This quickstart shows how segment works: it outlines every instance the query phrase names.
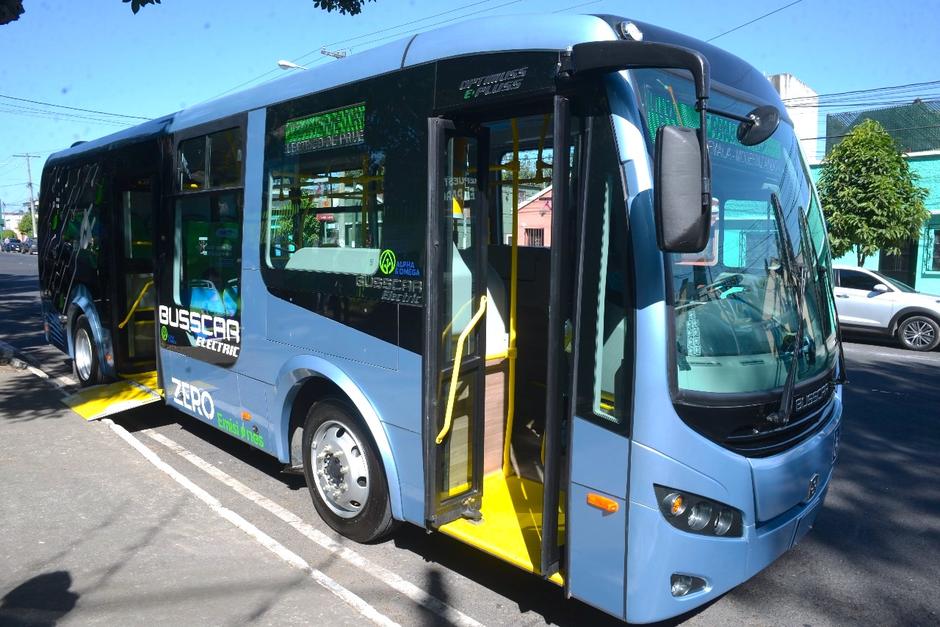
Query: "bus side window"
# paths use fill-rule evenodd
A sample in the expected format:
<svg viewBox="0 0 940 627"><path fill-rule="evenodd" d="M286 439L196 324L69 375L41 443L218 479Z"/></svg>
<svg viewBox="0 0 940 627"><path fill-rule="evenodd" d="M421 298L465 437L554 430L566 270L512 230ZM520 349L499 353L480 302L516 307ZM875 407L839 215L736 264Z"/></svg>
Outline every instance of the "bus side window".
<svg viewBox="0 0 940 627"><path fill-rule="evenodd" d="M221 316L234 317L239 311L238 284L241 266L240 252L241 246L241 195L231 192L180 197L176 204L176 219L180 235L179 265L176 273L177 281L176 292L178 305L189 309Z"/></svg>
<svg viewBox="0 0 940 627"><path fill-rule="evenodd" d="M343 156L317 154L299 158L290 172L283 171L270 174L268 179L271 211L266 230L266 262L269 267L300 271L348 274L372 274L377 271L382 238L384 199L383 186L385 165L384 155L380 150Z"/></svg>

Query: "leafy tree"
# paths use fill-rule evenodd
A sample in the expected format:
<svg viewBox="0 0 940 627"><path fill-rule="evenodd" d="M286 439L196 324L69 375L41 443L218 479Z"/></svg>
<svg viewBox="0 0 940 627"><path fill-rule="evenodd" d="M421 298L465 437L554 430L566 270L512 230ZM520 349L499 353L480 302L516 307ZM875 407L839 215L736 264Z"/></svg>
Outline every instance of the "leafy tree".
<svg viewBox="0 0 940 627"><path fill-rule="evenodd" d="M375 0L313 0L314 6L329 12L336 10L341 14L356 15L360 13L364 4ZM162 0L121 0L125 3L130 3L132 11L136 14L142 7L148 4L160 4Z"/></svg>
<svg viewBox="0 0 940 627"><path fill-rule="evenodd" d="M923 204L928 191L917 186L918 176L912 171L892 138L877 121L867 120L850 131L848 136L831 151L823 161L818 184L820 199L827 222L833 256L841 256L854 248L859 266L863 265L866 258L879 250L899 255L901 245L908 239L916 237L930 214Z"/></svg>
<svg viewBox="0 0 940 627"><path fill-rule="evenodd" d="M18 229L23 236L32 236L33 232L32 225L32 219L31 214L27 211L20 220L18 225Z"/></svg>
<svg viewBox="0 0 940 627"><path fill-rule="evenodd" d="M18 19L24 12L22 0L0 0L0 26L9 23Z"/></svg>
<svg viewBox="0 0 940 627"><path fill-rule="evenodd" d="M313 0L314 6L328 12L336 11L344 15L356 15L361 12L364 4L376 0ZM0 26L16 20L24 13L23 0L0 0ZM138 13L141 8L149 4L160 4L162 0L122 0L123 3L129 3L134 14Z"/></svg>
<svg viewBox="0 0 940 627"><path fill-rule="evenodd" d="M9 229L4 229L0 234L0 239L7 239L16 237L16 233L13 231Z"/></svg>

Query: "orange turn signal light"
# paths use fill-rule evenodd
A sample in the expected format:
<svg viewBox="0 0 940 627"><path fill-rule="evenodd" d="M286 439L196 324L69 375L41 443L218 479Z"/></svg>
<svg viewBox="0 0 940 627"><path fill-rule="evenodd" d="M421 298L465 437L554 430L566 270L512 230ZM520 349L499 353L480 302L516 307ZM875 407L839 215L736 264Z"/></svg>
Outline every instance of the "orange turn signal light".
<svg viewBox="0 0 940 627"><path fill-rule="evenodd" d="M246 421L250 421L252 417L250 413L247 411L243 411L242 410L241 415L242 420Z"/></svg>
<svg viewBox="0 0 940 627"><path fill-rule="evenodd" d="M608 513L616 513L619 509L619 504L613 499L594 493L587 493L587 504Z"/></svg>

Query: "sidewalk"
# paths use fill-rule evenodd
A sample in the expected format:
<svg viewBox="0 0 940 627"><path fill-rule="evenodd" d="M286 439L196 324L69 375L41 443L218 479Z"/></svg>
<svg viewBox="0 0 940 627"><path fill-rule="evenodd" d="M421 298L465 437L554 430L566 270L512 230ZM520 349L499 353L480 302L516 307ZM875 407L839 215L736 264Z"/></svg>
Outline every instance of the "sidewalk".
<svg viewBox="0 0 940 627"><path fill-rule="evenodd" d="M102 423L85 423L59 403L59 392L27 372L0 365L0 485L4 486L0 507L0 625L71 624L279 624L361 624L362 617L299 570L290 567L243 532L211 512L207 506L160 471Z"/></svg>

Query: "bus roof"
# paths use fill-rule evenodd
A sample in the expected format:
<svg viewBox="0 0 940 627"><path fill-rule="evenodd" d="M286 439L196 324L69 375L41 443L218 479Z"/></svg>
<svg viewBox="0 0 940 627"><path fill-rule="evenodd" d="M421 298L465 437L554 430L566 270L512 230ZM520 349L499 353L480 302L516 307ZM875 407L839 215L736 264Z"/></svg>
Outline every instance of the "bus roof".
<svg viewBox="0 0 940 627"><path fill-rule="evenodd" d="M280 78L239 92L196 104L172 114L52 154L46 164L73 157L105 147L149 138L167 132L174 132L334 87L412 66L465 55L526 50L561 51L577 43L618 39L615 26L627 18L613 16L547 14L485 17L466 21L410 36L307 70L295 70ZM644 40L677 44L700 51L709 59L713 80L754 95L767 102L776 105L786 120L786 111L770 83L753 67L733 55L706 43L657 26L634 21L644 34Z"/></svg>

